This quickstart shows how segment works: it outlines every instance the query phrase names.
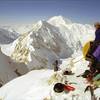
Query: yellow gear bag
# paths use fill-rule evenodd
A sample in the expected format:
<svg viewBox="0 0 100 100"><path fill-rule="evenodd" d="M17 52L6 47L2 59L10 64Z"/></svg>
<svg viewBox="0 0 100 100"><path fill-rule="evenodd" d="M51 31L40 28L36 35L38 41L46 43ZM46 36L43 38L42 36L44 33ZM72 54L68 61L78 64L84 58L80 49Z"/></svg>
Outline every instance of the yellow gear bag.
<svg viewBox="0 0 100 100"><path fill-rule="evenodd" d="M83 57L86 58L86 56L90 47L90 42L93 42L91 41L88 42L84 45L82 49Z"/></svg>

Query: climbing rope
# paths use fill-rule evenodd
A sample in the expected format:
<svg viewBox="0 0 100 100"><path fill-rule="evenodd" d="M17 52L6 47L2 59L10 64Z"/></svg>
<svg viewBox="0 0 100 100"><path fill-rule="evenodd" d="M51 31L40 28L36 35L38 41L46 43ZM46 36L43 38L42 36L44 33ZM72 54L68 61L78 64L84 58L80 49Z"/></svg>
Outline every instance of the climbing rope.
<svg viewBox="0 0 100 100"><path fill-rule="evenodd" d="M73 65L79 62L83 59L85 58L83 57L78 60L74 62L75 61L70 61L70 63L65 66L71 65L72 62Z"/></svg>

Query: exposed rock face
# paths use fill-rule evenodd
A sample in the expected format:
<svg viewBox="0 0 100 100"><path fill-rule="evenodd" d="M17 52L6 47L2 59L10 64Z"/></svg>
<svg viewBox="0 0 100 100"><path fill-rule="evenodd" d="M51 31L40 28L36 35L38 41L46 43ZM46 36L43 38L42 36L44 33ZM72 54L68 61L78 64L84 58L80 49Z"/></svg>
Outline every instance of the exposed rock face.
<svg viewBox="0 0 100 100"><path fill-rule="evenodd" d="M15 78L16 77L17 77L16 73L14 73L14 69L11 68L10 63L10 58L5 55L1 52L1 49L0 52L0 80L2 84L4 84L9 81Z"/></svg>
<svg viewBox="0 0 100 100"><path fill-rule="evenodd" d="M4 84L17 77L18 77L18 74L15 72L16 68L21 75L22 75L28 72L28 70L24 63L16 63L11 60L10 57L7 56L2 53L0 49L0 84L4 85Z"/></svg>

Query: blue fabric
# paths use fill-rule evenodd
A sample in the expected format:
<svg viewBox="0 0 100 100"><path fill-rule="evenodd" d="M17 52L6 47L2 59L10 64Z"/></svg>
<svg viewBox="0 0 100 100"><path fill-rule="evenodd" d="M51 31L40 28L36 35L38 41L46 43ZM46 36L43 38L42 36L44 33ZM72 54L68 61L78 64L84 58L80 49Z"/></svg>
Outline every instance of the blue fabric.
<svg viewBox="0 0 100 100"><path fill-rule="evenodd" d="M99 45L93 54L93 56L97 58L98 61L100 61L100 45Z"/></svg>
<svg viewBox="0 0 100 100"><path fill-rule="evenodd" d="M95 41L100 41L100 29L97 29L95 33Z"/></svg>

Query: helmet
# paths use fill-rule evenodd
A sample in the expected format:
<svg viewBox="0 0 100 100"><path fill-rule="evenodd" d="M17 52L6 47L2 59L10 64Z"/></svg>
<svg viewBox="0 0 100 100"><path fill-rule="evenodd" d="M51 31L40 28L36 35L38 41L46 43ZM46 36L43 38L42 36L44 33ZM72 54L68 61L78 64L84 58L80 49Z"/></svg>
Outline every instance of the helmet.
<svg viewBox="0 0 100 100"><path fill-rule="evenodd" d="M64 91L64 84L60 83L56 83L54 86L54 88L53 88L55 92L60 93Z"/></svg>

